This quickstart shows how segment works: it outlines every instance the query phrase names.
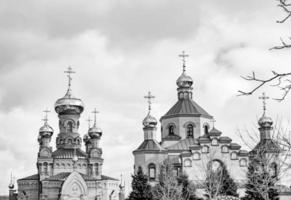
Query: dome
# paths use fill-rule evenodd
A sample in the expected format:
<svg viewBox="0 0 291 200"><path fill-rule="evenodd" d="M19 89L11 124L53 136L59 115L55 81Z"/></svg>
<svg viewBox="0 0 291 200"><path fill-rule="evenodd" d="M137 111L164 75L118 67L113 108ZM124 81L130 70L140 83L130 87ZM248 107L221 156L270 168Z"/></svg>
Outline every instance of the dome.
<svg viewBox="0 0 291 200"><path fill-rule="evenodd" d="M183 72L177 80L176 83L178 87L191 87L193 83L193 79L184 72Z"/></svg>
<svg viewBox="0 0 291 200"><path fill-rule="evenodd" d="M86 143L89 139L89 135L87 134L86 133L83 137L83 141Z"/></svg>
<svg viewBox="0 0 291 200"><path fill-rule="evenodd" d="M14 189L14 184L12 183L10 183L8 187L9 187L10 190Z"/></svg>
<svg viewBox="0 0 291 200"><path fill-rule="evenodd" d="M95 123L94 126L90 128L88 132L90 137L93 138L98 138L102 136L102 132L101 128L97 127Z"/></svg>
<svg viewBox="0 0 291 200"><path fill-rule="evenodd" d="M58 114L64 113L70 113L75 114L75 113L79 114L83 112L84 108L84 104L82 100L74 97L72 94L70 89L68 89L68 90L64 97L63 97L59 99L55 102L55 109Z"/></svg>
<svg viewBox="0 0 291 200"><path fill-rule="evenodd" d="M148 113L148 114L143 121L144 128L145 127L155 127L157 125L157 121L155 117L154 119L154 117L149 114L151 113Z"/></svg>
<svg viewBox="0 0 291 200"><path fill-rule="evenodd" d="M53 132L54 132L53 128L46 123L39 129L39 132L40 136L50 136L48 137L52 136Z"/></svg>
<svg viewBox="0 0 291 200"><path fill-rule="evenodd" d="M273 122L273 120L271 118L264 115L259 119L258 124L261 126L272 126Z"/></svg>

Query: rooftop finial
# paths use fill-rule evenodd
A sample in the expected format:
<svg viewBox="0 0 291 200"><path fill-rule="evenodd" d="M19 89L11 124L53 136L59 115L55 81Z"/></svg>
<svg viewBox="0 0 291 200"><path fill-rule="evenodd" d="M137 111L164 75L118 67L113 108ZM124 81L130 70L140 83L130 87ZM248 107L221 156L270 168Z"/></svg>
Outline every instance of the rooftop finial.
<svg viewBox="0 0 291 200"><path fill-rule="evenodd" d="M73 71L71 66L69 66L66 72L65 70L64 73L65 73L69 74L67 75L68 79L68 90L72 89L71 88L71 83L72 79L71 74L75 73L75 71Z"/></svg>
<svg viewBox="0 0 291 200"><path fill-rule="evenodd" d="M14 187L14 179L11 171L10 181L9 185L9 189L12 190Z"/></svg>
<svg viewBox="0 0 291 200"><path fill-rule="evenodd" d="M266 100L270 98L267 96L266 95L264 91L262 94L262 96L259 96L259 99L262 99L263 105L263 117L265 115L266 111Z"/></svg>
<svg viewBox="0 0 291 200"><path fill-rule="evenodd" d="M43 112L45 113L45 116L43 120L46 125L48 121L48 113L51 111L46 108Z"/></svg>
<svg viewBox="0 0 291 200"><path fill-rule="evenodd" d="M86 121L88 122L88 127L89 129L91 125L91 121L92 121L90 117L90 115Z"/></svg>
<svg viewBox="0 0 291 200"><path fill-rule="evenodd" d="M184 53L186 52L184 51L182 51L182 54L178 55L178 56L182 58L183 66L183 72L187 71L186 70L186 59L184 58L189 57L189 55Z"/></svg>
<svg viewBox="0 0 291 200"><path fill-rule="evenodd" d="M152 95L150 91L149 91L147 96L145 96L143 97L149 100L147 101L149 105L148 109L150 113L151 110L151 107L152 101L150 100L155 98L156 97Z"/></svg>
<svg viewBox="0 0 291 200"><path fill-rule="evenodd" d="M212 117L211 121L214 129L215 125L216 120L213 118Z"/></svg>
<svg viewBox="0 0 291 200"><path fill-rule="evenodd" d="M96 126L96 120L97 114L100 112L98 111L97 111L96 107L92 112L94 115L94 126Z"/></svg>

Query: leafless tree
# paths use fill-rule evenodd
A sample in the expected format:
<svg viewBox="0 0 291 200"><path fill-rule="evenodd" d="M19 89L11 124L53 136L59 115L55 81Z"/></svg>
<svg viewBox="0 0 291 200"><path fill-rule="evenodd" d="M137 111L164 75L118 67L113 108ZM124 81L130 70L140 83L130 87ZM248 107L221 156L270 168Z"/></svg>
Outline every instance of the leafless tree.
<svg viewBox="0 0 291 200"><path fill-rule="evenodd" d="M172 164L168 161L170 160L166 160L161 164L160 169L160 178L159 183L155 186L152 188L153 199L158 200L189 200L191 196L195 194L195 188L193 184L190 184L186 191L183 191L183 185L179 184L177 180L177 176L174 172L174 170Z"/></svg>

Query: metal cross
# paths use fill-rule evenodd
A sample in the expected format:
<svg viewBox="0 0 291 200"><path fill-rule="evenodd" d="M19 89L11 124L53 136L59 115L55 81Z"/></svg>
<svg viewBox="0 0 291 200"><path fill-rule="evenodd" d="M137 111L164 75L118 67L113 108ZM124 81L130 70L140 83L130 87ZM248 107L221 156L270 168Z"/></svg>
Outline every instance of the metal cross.
<svg viewBox="0 0 291 200"><path fill-rule="evenodd" d="M94 125L96 125L96 115L100 112L98 111L97 110L95 107L94 111L91 112L94 114Z"/></svg>
<svg viewBox="0 0 291 200"><path fill-rule="evenodd" d="M76 73L76 72L72 70L71 66L69 66L66 72L65 70L64 73L65 73L69 74L67 75L68 79L68 87L70 88L71 87L71 83L72 79L71 74Z"/></svg>
<svg viewBox="0 0 291 200"><path fill-rule="evenodd" d="M177 56L182 57L183 67L183 72L185 72L186 68L185 70L186 66L186 59L184 58L189 57L189 55L184 53L186 52L184 51L181 52L183 53Z"/></svg>
<svg viewBox="0 0 291 200"><path fill-rule="evenodd" d="M46 113L44 118L43 120L46 124L48 120L48 113L51 112L51 111L46 108L47 109L42 112Z"/></svg>
<svg viewBox="0 0 291 200"><path fill-rule="evenodd" d="M213 118L212 117L211 121L213 125L213 129L215 126L215 122L217 121Z"/></svg>
<svg viewBox="0 0 291 200"><path fill-rule="evenodd" d="M152 95L150 91L149 91L147 96L144 96L144 98L149 99L147 101L149 105L149 112L151 109L151 105L152 103L151 99L154 99L156 97Z"/></svg>
<svg viewBox="0 0 291 200"><path fill-rule="evenodd" d="M265 114L266 110L266 100L270 98L267 96L266 95L264 91L262 94L262 96L259 96L259 99L262 99L263 105L263 114Z"/></svg>
<svg viewBox="0 0 291 200"><path fill-rule="evenodd" d="M90 119L90 115L86 121L88 122L88 128L90 128L90 125L92 120Z"/></svg>

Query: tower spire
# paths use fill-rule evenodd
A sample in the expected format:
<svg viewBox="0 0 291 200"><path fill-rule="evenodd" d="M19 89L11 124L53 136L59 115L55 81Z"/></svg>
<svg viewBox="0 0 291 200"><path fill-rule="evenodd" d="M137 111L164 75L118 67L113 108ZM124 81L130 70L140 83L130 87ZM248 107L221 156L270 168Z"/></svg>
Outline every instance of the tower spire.
<svg viewBox="0 0 291 200"><path fill-rule="evenodd" d="M47 108L43 111L45 114L45 116L43 120L45 125L46 123L47 125L48 119L48 113L52 111L48 110L48 108Z"/></svg>
<svg viewBox="0 0 291 200"><path fill-rule="evenodd" d="M149 94L143 97L146 98L148 103L148 110L150 114L151 109L152 99L153 99L156 97L152 95L150 91L147 93Z"/></svg>
<svg viewBox="0 0 291 200"><path fill-rule="evenodd" d="M186 58L190 56L187 54L185 54L185 51L182 51L182 54L178 55L178 56L182 58L183 68L183 72L187 71L186 70Z"/></svg>
<svg viewBox="0 0 291 200"><path fill-rule="evenodd" d="M72 90L71 89L71 83L72 79L71 74L76 73L75 70L74 72L71 66L69 66L66 72L65 70L64 73L66 73L68 78L68 91Z"/></svg>
<svg viewBox="0 0 291 200"><path fill-rule="evenodd" d="M96 122L97 114L100 112L98 111L97 111L96 107L92 112L94 115L94 126L96 126Z"/></svg>
<svg viewBox="0 0 291 200"><path fill-rule="evenodd" d="M264 91L262 94L262 96L258 96L260 97L258 98L262 100L263 108L263 116L265 116L266 112L266 100L270 99L269 98L268 95L267 97Z"/></svg>

